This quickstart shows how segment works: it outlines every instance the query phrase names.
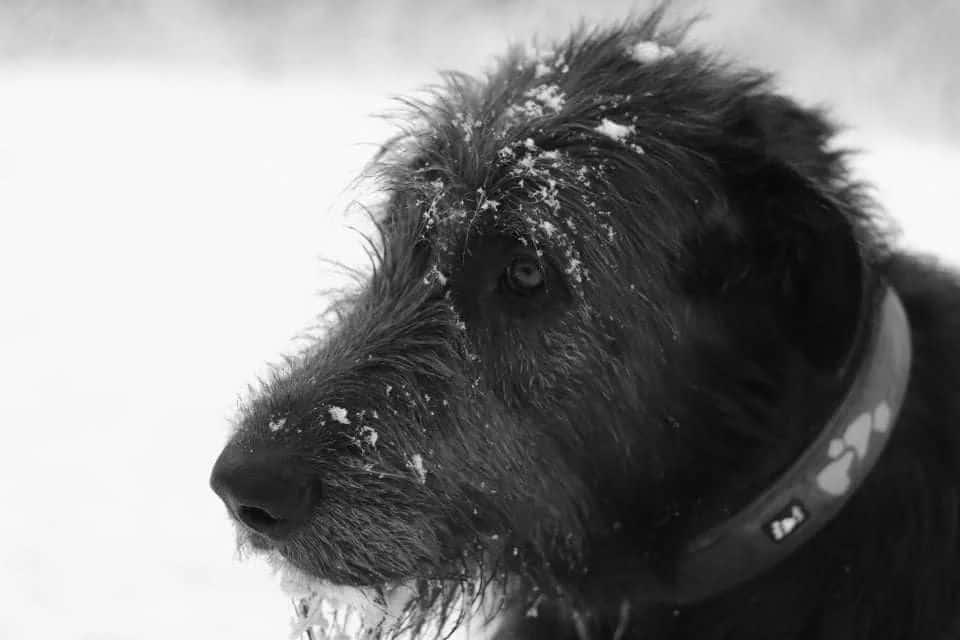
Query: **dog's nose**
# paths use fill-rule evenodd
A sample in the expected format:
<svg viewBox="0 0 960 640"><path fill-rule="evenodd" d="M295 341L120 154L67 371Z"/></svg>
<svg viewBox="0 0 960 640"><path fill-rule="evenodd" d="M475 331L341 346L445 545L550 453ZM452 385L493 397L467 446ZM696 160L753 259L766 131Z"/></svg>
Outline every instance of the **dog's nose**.
<svg viewBox="0 0 960 640"><path fill-rule="evenodd" d="M286 538L309 519L318 489L306 474L298 471L288 458L280 454L269 452L264 453L244 451L237 447L227 446L214 465L210 480L211 489L223 500L231 514L248 528L277 542Z"/></svg>

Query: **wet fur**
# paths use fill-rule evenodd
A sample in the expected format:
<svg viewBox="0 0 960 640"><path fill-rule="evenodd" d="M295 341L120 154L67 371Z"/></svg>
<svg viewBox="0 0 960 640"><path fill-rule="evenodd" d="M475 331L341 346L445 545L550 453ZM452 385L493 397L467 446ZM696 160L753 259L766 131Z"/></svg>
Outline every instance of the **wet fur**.
<svg viewBox="0 0 960 640"><path fill-rule="evenodd" d="M402 133L388 145L371 171L386 195L377 215L373 273L361 289L341 301L331 330L286 366L245 408L232 445L280 450L322 489L313 519L288 542L276 546L247 533L245 545L276 548L295 566L335 583L366 586L422 578L421 617L456 615L451 604L486 580L507 585L501 638L893 639L950 637L960 586L957 552L960 389L960 298L954 273L894 248L862 187L849 175L845 154L830 147L833 129L823 114L781 97L766 75L733 67L682 43L682 30L663 29L656 13L613 28L578 32L539 59L517 49L481 80L453 74L423 101L410 102ZM915 363L903 413L889 449L861 491L832 524L788 561L733 591L693 606L677 607L640 587L642 571L669 572L678 541L749 501L810 441L843 392L835 379L856 325L865 269L881 275L900 292L912 323ZM504 290L501 275L516 255L540 257L547 286L538 296L517 297ZM657 39L677 53L645 64L629 57L633 43ZM538 109L538 87L556 86L565 98L560 109ZM636 131L622 142L595 131L605 118ZM346 408L349 424L334 419L330 408Z"/></svg>

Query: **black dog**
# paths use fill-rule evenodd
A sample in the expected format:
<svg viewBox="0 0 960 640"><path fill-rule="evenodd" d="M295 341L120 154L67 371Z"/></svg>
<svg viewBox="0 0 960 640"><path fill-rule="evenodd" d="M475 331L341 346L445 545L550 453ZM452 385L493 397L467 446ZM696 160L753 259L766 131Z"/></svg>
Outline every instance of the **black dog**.
<svg viewBox="0 0 960 640"><path fill-rule="evenodd" d="M616 28L578 33L544 54L513 53L482 81L454 74L430 101L413 103L409 118L374 166L386 195L377 215L374 270L362 288L337 303L338 321L317 344L288 363L249 404L213 472L212 484L240 524L242 542L294 569L308 592L344 599L353 587L375 633L453 626L479 600L496 613L500 638L923 639L958 637L960 486L960 292L955 274L893 248L861 185L851 179L844 154L830 146L833 129L822 115L775 94L766 75L736 70L680 43L681 31L659 31L660 13Z"/></svg>

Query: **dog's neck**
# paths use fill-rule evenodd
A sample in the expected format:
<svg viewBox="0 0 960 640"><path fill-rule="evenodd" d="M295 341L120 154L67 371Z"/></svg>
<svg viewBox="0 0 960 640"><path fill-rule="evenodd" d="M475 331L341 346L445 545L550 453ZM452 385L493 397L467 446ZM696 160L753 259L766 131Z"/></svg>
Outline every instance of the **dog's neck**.
<svg viewBox="0 0 960 640"><path fill-rule="evenodd" d="M786 471L748 505L724 521L693 537L682 547L673 575L650 578L656 585L650 590L665 601L681 604L697 602L722 593L762 573L790 555L811 538L838 513L866 478L887 444L903 400L909 376L911 357L910 327L901 302L892 288L885 287L867 313L860 332L858 356L853 364L856 369L845 394L819 434Z"/></svg>

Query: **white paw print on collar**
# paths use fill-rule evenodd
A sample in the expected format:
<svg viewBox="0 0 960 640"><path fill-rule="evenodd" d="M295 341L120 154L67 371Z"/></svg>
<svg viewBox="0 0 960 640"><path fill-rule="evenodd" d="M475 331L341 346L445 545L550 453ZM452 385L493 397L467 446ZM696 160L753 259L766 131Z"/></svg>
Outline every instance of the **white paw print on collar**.
<svg viewBox="0 0 960 640"><path fill-rule="evenodd" d="M855 462L863 460L868 453L873 432L886 433L890 426L891 411L886 402L881 402L872 413L866 412L857 417L846 429L842 438L835 438L829 442L828 455L831 461L827 465L816 477L817 486L825 492L834 496L845 495L851 486L851 470Z"/></svg>

